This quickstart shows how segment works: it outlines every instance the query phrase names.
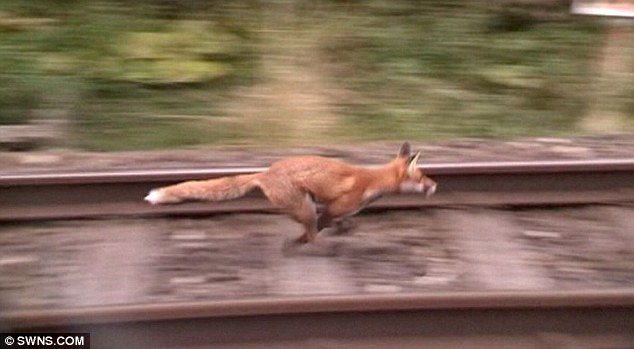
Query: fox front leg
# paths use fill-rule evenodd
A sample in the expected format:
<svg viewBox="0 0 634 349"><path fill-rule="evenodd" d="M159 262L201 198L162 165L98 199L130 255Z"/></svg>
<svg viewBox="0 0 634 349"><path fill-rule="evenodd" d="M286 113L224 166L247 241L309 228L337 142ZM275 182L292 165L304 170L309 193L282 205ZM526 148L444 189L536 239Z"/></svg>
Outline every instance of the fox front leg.
<svg viewBox="0 0 634 349"><path fill-rule="evenodd" d="M333 217L326 212L324 212L318 217L317 226L317 231L320 231L331 226L332 225Z"/></svg>
<svg viewBox="0 0 634 349"><path fill-rule="evenodd" d="M330 215L326 211L319 216L317 223L317 230L320 231L327 228L334 226L335 234L344 234L357 227L357 225L352 219L348 217L344 217L339 219L335 219Z"/></svg>

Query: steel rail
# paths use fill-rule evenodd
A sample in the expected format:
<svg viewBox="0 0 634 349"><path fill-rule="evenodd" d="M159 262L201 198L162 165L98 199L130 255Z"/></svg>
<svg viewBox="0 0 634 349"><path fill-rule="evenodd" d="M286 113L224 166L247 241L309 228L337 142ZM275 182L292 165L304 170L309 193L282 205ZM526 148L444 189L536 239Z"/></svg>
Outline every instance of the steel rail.
<svg viewBox="0 0 634 349"><path fill-rule="evenodd" d="M569 335L607 334L622 336L634 344L634 290L553 292L510 292L341 296L306 298L269 299L147 305L138 305L52 310L0 312L0 322L10 331L78 331L91 333L92 348L111 347L159 348L164 347L204 347L222 343L235 343L300 342L310 338L348 339L353 338L417 338L421 340L436 337L464 337L538 335L545 333L559 333Z"/></svg>
<svg viewBox="0 0 634 349"><path fill-rule="evenodd" d="M634 158L594 160L561 161L495 162L447 163L429 164L421 167L439 183L437 194L428 200L419 195L402 195L385 197L371 205L370 209L410 208L427 206L500 205L555 205L634 201ZM0 221L17 221L24 220L78 218L118 215L156 216L161 215L196 215L218 213L268 211L273 209L260 193L251 194L242 199L221 203L191 203L184 205L152 207L141 200L151 188L186 180L203 179L263 171L262 167L240 168L113 171L97 172L0 175Z"/></svg>
<svg viewBox="0 0 634 349"><path fill-rule="evenodd" d="M121 170L82 172L33 173L19 174L10 174L0 175L0 186L27 185L68 184L117 183L137 182L141 180L154 182L171 181L178 181L201 178L213 178L266 171L267 167L225 167L221 168L191 168L147 170ZM429 175L458 175L481 174L514 173L531 174L570 172L625 171L634 171L634 158L619 158L617 159L571 160L533 161L501 161L479 162L443 163L428 164L420 167ZM375 166L362 166L370 169Z"/></svg>

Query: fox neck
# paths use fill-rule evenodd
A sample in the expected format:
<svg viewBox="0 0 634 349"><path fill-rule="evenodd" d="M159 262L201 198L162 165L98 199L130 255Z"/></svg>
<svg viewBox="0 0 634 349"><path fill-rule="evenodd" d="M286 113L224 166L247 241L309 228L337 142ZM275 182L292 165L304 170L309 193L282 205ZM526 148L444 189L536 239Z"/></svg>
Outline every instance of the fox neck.
<svg viewBox="0 0 634 349"><path fill-rule="evenodd" d="M399 191L400 180L402 176L402 171L399 170L399 167L392 163L388 163L387 165L378 168L365 170L366 172L367 184L364 190L364 199L373 201L385 194L393 193Z"/></svg>

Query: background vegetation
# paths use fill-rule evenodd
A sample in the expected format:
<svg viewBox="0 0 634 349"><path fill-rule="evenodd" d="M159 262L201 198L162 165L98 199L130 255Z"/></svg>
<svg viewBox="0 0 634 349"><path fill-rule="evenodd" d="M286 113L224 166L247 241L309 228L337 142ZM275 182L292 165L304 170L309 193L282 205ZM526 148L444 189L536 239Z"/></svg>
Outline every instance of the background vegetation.
<svg viewBox="0 0 634 349"><path fill-rule="evenodd" d="M381 139L437 139L460 136L497 137L568 135L580 132L579 121L592 102L592 90L606 27L604 20L570 15L567 1L544 1L332 0L218 1L196 0L64 0L21 0L0 2L0 124L28 123L48 115L63 115L71 125L67 145L92 150L149 149L217 144L248 144L287 145ZM624 78L613 97L621 102L629 131L634 119L634 78Z"/></svg>

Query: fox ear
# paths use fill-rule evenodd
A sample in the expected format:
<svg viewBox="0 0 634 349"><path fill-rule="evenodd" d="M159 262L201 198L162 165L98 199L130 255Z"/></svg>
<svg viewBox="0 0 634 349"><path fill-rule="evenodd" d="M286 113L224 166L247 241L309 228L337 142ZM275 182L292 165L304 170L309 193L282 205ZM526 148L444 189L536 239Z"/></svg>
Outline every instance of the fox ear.
<svg viewBox="0 0 634 349"><path fill-rule="evenodd" d="M420 151L414 155L409 157L407 164L407 171L410 176L414 174L416 171L417 167L417 163L421 153L420 154Z"/></svg>
<svg viewBox="0 0 634 349"><path fill-rule="evenodd" d="M404 142L401 147L398 154L398 157L409 157L411 153L410 146L408 142Z"/></svg>

